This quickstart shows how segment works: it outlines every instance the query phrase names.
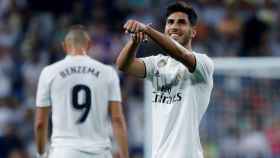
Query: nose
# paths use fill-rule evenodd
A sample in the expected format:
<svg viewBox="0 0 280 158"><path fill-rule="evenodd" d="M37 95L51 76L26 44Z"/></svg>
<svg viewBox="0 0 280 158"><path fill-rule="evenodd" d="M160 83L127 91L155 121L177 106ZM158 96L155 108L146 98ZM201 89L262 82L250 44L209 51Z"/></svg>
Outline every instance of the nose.
<svg viewBox="0 0 280 158"><path fill-rule="evenodd" d="M179 28L177 23L173 23L170 27L170 29L175 30L177 31L178 29Z"/></svg>

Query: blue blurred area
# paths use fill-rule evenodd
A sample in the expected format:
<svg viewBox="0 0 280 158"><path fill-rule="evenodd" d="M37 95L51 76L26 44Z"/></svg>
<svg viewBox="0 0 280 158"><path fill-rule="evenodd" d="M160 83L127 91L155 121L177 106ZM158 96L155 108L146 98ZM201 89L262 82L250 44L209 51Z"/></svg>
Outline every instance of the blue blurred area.
<svg viewBox="0 0 280 158"><path fill-rule="evenodd" d="M88 29L93 39L93 46L89 54L94 58L108 64L114 65L115 59L128 37L123 34L122 26L127 19L137 19L145 23L152 23L154 27L163 30L164 20L164 9L171 1L159 0L56 0L40 1L36 0L0 0L0 158L29 158L34 156L33 123L35 104L35 94L39 75L43 67L63 58L64 54L61 45L64 35L72 24L84 24ZM256 139L260 145L255 148L266 148L263 152L274 158L280 157L280 120L273 117L280 114L279 101L279 91L275 87L280 88L277 81L257 81L250 79L241 79L229 81L223 76L216 76L215 81L215 88L212 100L202 126L202 134L206 157L235 158L246 158L269 157L265 155L234 155L242 151L237 148L241 143L249 149ZM193 45L195 51L207 54L212 57L247 56L280 56L280 9L279 0L189 0L197 10L199 17L199 22L197 26L197 36L194 40ZM133 77L120 74L121 79L124 109L128 123L130 150L132 157L143 157L143 152L144 120L143 109L143 82ZM139 49L138 56L145 56L158 53L162 51L156 44L150 42ZM246 131L247 127L253 127L249 130L250 134Z"/></svg>

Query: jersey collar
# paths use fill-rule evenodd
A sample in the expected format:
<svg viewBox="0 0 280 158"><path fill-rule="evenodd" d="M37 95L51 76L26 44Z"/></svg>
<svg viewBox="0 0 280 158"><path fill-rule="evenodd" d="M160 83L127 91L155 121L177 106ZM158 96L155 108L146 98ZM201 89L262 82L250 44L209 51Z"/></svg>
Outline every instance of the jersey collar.
<svg viewBox="0 0 280 158"><path fill-rule="evenodd" d="M70 54L66 55L66 57L64 58L69 59L80 59L89 58L89 56L87 55L68 55Z"/></svg>

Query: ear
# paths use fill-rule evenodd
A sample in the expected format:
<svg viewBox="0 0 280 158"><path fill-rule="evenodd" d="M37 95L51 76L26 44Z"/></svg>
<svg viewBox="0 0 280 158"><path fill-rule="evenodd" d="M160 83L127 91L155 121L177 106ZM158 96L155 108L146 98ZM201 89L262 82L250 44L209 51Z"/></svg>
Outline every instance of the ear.
<svg viewBox="0 0 280 158"><path fill-rule="evenodd" d="M89 40L87 46L86 50L88 51L89 49L93 47L93 45L92 40Z"/></svg>
<svg viewBox="0 0 280 158"><path fill-rule="evenodd" d="M191 36L193 39L196 35L197 31L196 32L195 28L192 28L191 32Z"/></svg>
<svg viewBox="0 0 280 158"><path fill-rule="evenodd" d="M64 51L67 53L67 47L65 42L62 42L61 45Z"/></svg>

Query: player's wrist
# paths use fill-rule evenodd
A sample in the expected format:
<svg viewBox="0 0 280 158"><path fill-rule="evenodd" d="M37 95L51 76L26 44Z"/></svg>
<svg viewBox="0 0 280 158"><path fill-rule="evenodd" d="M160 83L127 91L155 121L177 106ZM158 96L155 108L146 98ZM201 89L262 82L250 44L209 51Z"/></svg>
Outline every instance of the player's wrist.
<svg viewBox="0 0 280 158"><path fill-rule="evenodd" d="M148 33L150 25L149 27L149 25L145 25L145 28L144 26L143 31L145 34Z"/></svg>
<svg viewBox="0 0 280 158"><path fill-rule="evenodd" d="M131 45L132 45L137 47L140 43L140 42L136 40L138 39L136 39L132 37L131 36L131 41L130 39Z"/></svg>
<svg viewBox="0 0 280 158"><path fill-rule="evenodd" d="M46 143L43 148L43 150L41 150L37 151L36 156L36 158L47 158L48 157L49 149L49 145L50 144Z"/></svg>
<svg viewBox="0 0 280 158"><path fill-rule="evenodd" d="M146 35L152 27L151 28L152 23L148 23L150 24L146 24L143 28L143 31Z"/></svg>
<svg viewBox="0 0 280 158"><path fill-rule="evenodd" d="M36 154L36 158L47 158L47 152L45 152L41 154L39 153Z"/></svg>

